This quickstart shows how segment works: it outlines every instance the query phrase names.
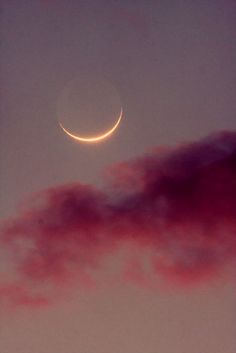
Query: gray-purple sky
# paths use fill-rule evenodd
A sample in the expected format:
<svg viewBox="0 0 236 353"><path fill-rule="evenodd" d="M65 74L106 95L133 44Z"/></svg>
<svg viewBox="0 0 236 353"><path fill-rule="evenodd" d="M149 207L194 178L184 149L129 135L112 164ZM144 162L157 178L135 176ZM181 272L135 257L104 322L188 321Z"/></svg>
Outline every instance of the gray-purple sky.
<svg viewBox="0 0 236 353"><path fill-rule="evenodd" d="M11 216L17 212L17 206L32 194L44 188L78 181L98 186L102 186L102 175L106 167L117 162L137 157L156 146L173 145L180 142L197 140L213 132L223 130L236 131L235 75L236 49L235 45L236 25L236 5L234 0L198 1L122 1L77 1L47 0L29 1L3 0L1 7L1 108L0 153L0 209L1 219ZM3 304L0 308L0 353L173 353L234 353L236 347L235 284L221 277L211 285L202 285L194 289L177 289L154 291L129 284L118 283L92 291L75 289L68 294L64 293L58 303L46 309L21 309L15 312L6 311ZM79 93L87 76L89 81L98 79L98 87L104 80L112 87L112 91L100 90L100 103L104 91L104 100L98 114L90 121L79 116L80 127L85 129L89 126L104 127L114 122L114 115L109 122L108 114L101 123L100 118L107 98L110 104L107 110L117 112L120 103L123 107L124 117L119 129L112 137L101 144L87 146L75 143L64 135L58 125L58 110L75 109L60 100L65 88L75 80ZM84 105L96 110L96 97L92 102L85 94ZM105 268L99 275L104 283L108 275ZM6 265L2 259L0 271L4 274Z"/></svg>

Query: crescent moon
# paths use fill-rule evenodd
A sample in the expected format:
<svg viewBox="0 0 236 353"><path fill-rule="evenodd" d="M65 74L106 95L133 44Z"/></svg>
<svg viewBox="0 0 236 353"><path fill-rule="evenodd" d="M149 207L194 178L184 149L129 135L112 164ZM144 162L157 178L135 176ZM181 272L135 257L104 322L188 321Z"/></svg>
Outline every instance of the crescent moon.
<svg viewBox="0 0 236 353"><path fill-rule="evenodd" d="M108 130L104 133L100 135L88 137L82 137L71 133L66 129L63 126L59 121L60 128L69 136L74 139L78 141L83 142L91 143L100 141L111 135L117 128L120 123L121 120L123 115L123 111L122 108L118 119L115 124L112 128Z"/></svg>

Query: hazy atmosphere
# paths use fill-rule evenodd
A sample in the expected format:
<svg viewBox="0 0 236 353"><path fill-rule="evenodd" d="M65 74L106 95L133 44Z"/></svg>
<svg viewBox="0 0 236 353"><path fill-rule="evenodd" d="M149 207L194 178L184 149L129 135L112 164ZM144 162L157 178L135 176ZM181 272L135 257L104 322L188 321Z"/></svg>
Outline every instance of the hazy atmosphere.
<svg viewBox="0 0 236 353"><path fill-rule="evenodd" d="M236 346L236 297L235 274L236 246L236 102L235 98L236 26L236 5L233 0L199 1L122 1L3 0L1 4L1 100L0 147L0 353L234 353Z"/></svg>

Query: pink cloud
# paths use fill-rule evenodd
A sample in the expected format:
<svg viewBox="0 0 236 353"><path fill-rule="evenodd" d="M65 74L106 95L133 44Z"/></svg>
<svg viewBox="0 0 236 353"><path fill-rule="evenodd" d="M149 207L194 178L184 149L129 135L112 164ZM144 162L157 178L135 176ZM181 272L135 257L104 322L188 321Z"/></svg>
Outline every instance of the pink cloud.
<svg viewBox="0 0 236 353"><path fill-rule="evenodd" d="M200 141L181 145L174 148L157 149L138 159L120 164L110 169L113 181L108 194L89 185L76 184L59 186L38 193L34 198L34 204L17 216L3 223L0 239L2 248L9 253L20 288L17 295L12 295L14 286L0 288L0 297L8 297L10 301L25 305L36 305L47 299L32 297L29 292L24 292L24 285L29 286L33 283L40 287L41 283L48 283L52 286L65 285L81 280L92 286L93 280L90 276L90 270L97 270L104 259L126 244L137 246L148 254L150 269L152 273L173 282L185 284L208 280L218 275L235 262L236 252L236 132L226 132L204 138ZM131 260L125 271L126 280L135 281L152 288L147 271L142 270L142 263Z"/></svg>

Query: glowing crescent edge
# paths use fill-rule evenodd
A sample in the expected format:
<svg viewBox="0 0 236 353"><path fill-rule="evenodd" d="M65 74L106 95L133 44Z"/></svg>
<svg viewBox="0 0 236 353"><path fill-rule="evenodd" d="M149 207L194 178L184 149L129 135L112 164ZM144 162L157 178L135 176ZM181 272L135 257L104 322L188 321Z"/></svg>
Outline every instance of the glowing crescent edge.
<svg viewBox="0 0 236 353"><path fill-rule="evenodd" d="M72 134L67 130L66 130L60 122L59 123L60 126L65 133L72 138L78 141L87 142L96 142L101 140L107 137L113 133L114 131L118 126L122 118L123 111L121 108L121 112L119 117L115 125L109 130L103 134L98 136L92 137L80 137L76 135Z"/></svg>

